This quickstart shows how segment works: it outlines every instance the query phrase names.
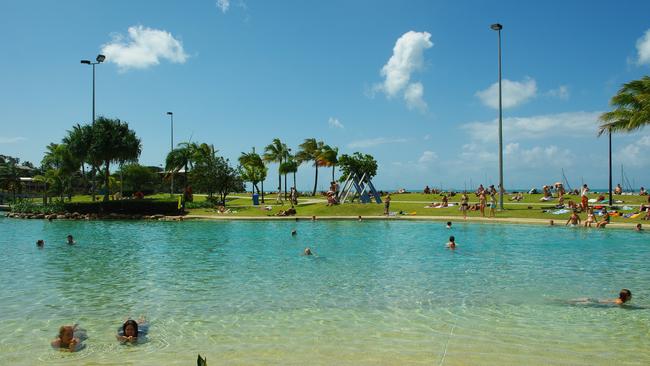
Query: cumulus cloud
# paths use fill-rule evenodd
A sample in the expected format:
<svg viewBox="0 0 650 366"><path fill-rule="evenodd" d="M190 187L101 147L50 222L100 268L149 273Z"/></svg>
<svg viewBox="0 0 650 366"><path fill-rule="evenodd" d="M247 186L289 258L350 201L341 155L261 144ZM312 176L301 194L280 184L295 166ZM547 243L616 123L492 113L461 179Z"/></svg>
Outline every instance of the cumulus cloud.
<svg viewBox="0 0 650 366"><path fill-rule="evenodd" d="M133 68L138 69L142 69L159 64L161 59L164 59L174 63L183 63L187 60L188 56L183 49L182 43L167 31L149 28L140 25L128 27L128 36L124 36L120 34L114 35L112 41L102 46L102 53L107 56L107 62L113 62L122 70Z"/></svg>
<svg viewBox="0 0 650 366"><path fill-rule="evenodd" d="M0 144L12 144L21 142L26 140L26 138L22 137L0 137Z"/></svg>
<svg viewBox="0 0 650 366"><path fill-rule="evenodd" d="M648 29L641 38L637 39L636 45L638 56L637 65L641 65L645 64L650 65L650 29Z"/></svg>
<svg viewBox="0 0 650 366"><path fill-rule="evenodd" d="M511 166L530 168L537 168L550 166L559 167L571 167L576 158L574 154L568 149L560 148L554 145L546 146L535 146L529 149L521 148L519 143L510 143L505 146L504 151L505 158Z"/></svg>
<svg viewBox="0 0 650 366"><path fill-rule="evenodd" d="M365 148L372 147L385 144L398 143L404 143L408 141L407 139L403 138L391 138L379 137L379 138L359 140L351 142L347 146L352 149L359 148Z"/></svg>
<svg viewBox="0 0 650 366"><path fill-rule="evenodd" d="M548 96L561 99L564 100L568 100L569 98L569 91L567 86L563 85L562 85L558 87L559 88L549 90L546 94Z"/></svg>
<svg viewBox="0 0 650 366"><path fill-rule="evenodd" d="M340 122L338 118L332 117L330 117L328 121L330 128L336 128L343 129L344 127L344 125Z"/></svg>
<svg viewBox="0 0 650 366"><path fill-rule="evenodd" d="M422 110L426 108L426 104L423 99L424 87L420 82L411 83L412 74L417 71L421 71L424 67L424 58L423 54L426 49L430 48L434 45L430 40L431 34L427 32L421 32L409 31L402 35L397 41L393 49L393 53L389 60L381 69L381 75L385 78L383 83L375 85L374 90L384 92L389 99L404 93L404 98L409 108L414 109Z"/></svg>
<svg viewBox="0 0 650 366"><path fill-rule="evenodd" d="M536 80L527 77L521 82L504 79L502 81L502 107L505 109L514 107L524 103L536 96L537 90ZM475 94L481 101L485 105L494 109L499 109L499 86L498 82L496 82L484 90L476 92Z"/></svg>
<svg viewBox="0 0 650 366"><path fill-rule="evenodd" d="M412 83L407 85L406 89L404 93L404 98L409 109L415 109L421 111L425 111L427 107L426 101L424 103L423 96L424 90L423 86L420 82Z"/></svg>
<svg viewBox="0 0 650 366"><path fill-rule="evenodd" d="M632 143L627 145L620 150L616 156L627 165L638 167L650 166L650 162L647 158L650 154L650 135L642 136L642 137L636 141Z"/></svg>
<svg viewBox="0 0 650 366"><path fill-rule="evenodd" d="M527 139L539 139L551 136L595 136L599 122L599 117L602 112L584 112L571 112L547 115L542 115L527 117L510 117L503 120L504 135L510 140ZM472 139L479 141L491 141L493 142L498 140L498 119L486 122L473 122L462 125L461 128L467 131Z"/></svg>
<svg viewBox="0 0 650 366"><path fill-rule="evenodd" d="M221 13L225 13L229 10L230 4L230 0L217 0L216 6L223 12Z"/></svg>
<svg viewBox="0 0 650 366"><path fill-rule="evenodd" d="M419 163L423 164L430 163L434 161L438 158L438 156L435 152L431 151L424 151L422 155L418 160Z"/></svg>

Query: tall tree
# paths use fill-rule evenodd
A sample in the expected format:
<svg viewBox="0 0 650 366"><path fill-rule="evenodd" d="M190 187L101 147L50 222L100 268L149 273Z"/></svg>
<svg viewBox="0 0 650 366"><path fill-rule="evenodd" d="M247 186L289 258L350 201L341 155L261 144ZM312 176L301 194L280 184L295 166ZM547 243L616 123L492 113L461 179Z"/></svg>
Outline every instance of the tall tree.
<svg viewBox="0 0 650 366"><path fill-rule="evenodd" d="M278 194L280 194L282 185L281 180L282 175L280 171L280 166L285 159L289 154L288 148L286 144L282 143L280 139L276 138L270 144L265 147L265 152L263 156L263 161L268 162L274 163L278 163Z"/></svg>
<svg viewBox="0 0 650 366"><path fill-rule="evenodd" d="M85 164L88 163L91 167L91 172L93 184L92 187L93 201L95 196L94 187L95 189L95 176L100 164L93 164L94 162L90 161L89 151L92 144L92 125L85 125L75 124L72 129L67 131L67 135L63 139L63 143L65 143L73 156L80 161L80 165L82 178L82 182L85 194L87 190L87 179L85 171Z"/></svg>
<svg viewBox="0 0 650 366"><path fill-rule="evenodd" d="M613 133L618 132L632 132L650 124L650 76L647 75L639 80L635 80L625 84L610 101L610 105L614 108L612 111L603 113L600 118L603 123L599 128L599 136L607 132Z"/></svg>
<svg viewBox="0 0 650 366"><path fill-rule="evenodd" d="M18 167L19 160L20 159L8 156L0 155L0 188L12 192L12 199L15 203L16 197L16 193L20 192L22 188L20 177L20 171Z"/></svg>
<svg viewBox="0 0 650 366"><path fill-rule="evenodd" d="M314 138L308 138L310 139L305 139L303 143L299 145L300 151L296 154L296 158L299 163L308 162L313 162L315 169L315 178L313 191L311 196L315 196L316 194L318 179L318 167L323 166L324 162L323 155L324 149L324 145L323 141L318 141Z"/></svg>
<svg viewBox="0 0 650 366"><path fill-rule="evenodd" d="M263 182L266 177L268 170L259 154L254 152L246 153L242 152L238 160L242 169L242 179L251 183L253 187L252 191L254 193L256 188L258 195L260 192L260 188L256 185L261 181L263 185Z"/></svg>
<svg viewBox="0 0 650 366"><path fill-rule="evenodd" d="M323 161L324 165L332 168L332 181L335 181L335 169L338 162L338 147L333 148L326 144L323 149L322 156Z"/></svg>
<svg viewBox="0 0 650 366"><path fill-rule="evenodd" d="M81 161L72 153L67 144L63 143L59 144L52 143L47 146L47 150L42 161L43 170L45 170L45 175L51 183L51 188L55 191L52 193L59 195L62 202L64 194L68 194L69 199L71 199L72 193L73 175L79 168Z"/></svg>
<svg viewBox="0 0 650 366"><path fill-rule="evenodd" d="M91 146L89 150L89 156L92 161L102 161L105 167L104 178L105 188L104 201L108 201L109 197L110 183L110 162L136 161L140 154L142 149L141 142L133 130L129 129L128 124L117 119L110 119L100 115L92 126L93 133Z"/></svg>
<svg viewBox="0 0 650 366"><path fill-rule="evenodd" d="M181 170L181 168L184 169L184 189L187 190L189 184L188 179L188 173L192 166L196 158L197 151L199 148L199 144L188 142L183 142L178 144L178 147L174 149L167 155L166 162L166 170L171 174L175 174Z"/></svg>
<svg viewBox="0 0 650 366"><path fill-rule="evenodd" d="M356 174L360 179L364 174L369 178L374 177L377 173L378 166L374 157L368 154L363 154L356 152L352 155L343 154L339 159L339 164L342 174L341 179L347 179L352 174Z"/></svg>

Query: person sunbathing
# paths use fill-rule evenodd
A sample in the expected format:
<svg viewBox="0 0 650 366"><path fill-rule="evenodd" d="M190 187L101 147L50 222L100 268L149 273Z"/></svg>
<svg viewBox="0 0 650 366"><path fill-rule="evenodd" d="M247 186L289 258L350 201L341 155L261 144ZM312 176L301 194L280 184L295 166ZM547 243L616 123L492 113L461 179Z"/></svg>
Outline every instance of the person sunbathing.
<svg viewBox="0 0 650 366"><path fill-rule="evenodd" d="M596 223L596 220L592 208L590 208L586 219L584 223L584 226L587 227L591 227L591 225Z"/></svg>
<svg viewBox="0 0 650 366"><path fill-rule="evenodd" d="M601 221L600 221L596 224L596 228L605 228L610 222L611 218L609 213L606 208L603 208L603 217Z"/></svg>

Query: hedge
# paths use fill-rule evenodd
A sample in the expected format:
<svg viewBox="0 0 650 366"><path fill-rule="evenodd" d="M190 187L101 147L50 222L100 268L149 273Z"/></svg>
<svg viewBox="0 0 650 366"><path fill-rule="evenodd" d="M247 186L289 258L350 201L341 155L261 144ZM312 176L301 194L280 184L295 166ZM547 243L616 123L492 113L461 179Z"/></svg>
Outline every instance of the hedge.
<svg viewBox="0 0 650 366"><path fill-rule="evenodd" d="M157 214L170 215L179 215L183 212L178 207L178 202L174 201L164 201L144 199L138 200L125 200L86 202L80 202L64 203L64 210L71 213L76 212L82 214L88 214L92 213L101 214L107 214L114 213L119 214L142 215L153 215Z"/></svg>

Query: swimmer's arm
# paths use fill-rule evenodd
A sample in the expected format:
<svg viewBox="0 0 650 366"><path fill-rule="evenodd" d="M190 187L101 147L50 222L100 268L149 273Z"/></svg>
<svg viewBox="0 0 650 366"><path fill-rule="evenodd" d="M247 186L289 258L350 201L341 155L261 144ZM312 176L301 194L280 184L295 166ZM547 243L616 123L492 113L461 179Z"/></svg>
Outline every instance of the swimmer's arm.
<svg viewBox="0 0 650 366"><path fill-rule="evenodd" d="M61 342L60 338L57 338L52 341L51 342L51 346L55 348L59 348L61 344Z"/></svg>

